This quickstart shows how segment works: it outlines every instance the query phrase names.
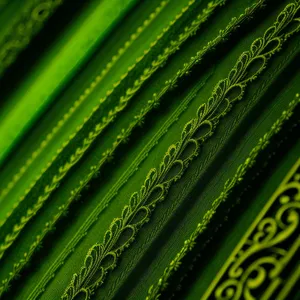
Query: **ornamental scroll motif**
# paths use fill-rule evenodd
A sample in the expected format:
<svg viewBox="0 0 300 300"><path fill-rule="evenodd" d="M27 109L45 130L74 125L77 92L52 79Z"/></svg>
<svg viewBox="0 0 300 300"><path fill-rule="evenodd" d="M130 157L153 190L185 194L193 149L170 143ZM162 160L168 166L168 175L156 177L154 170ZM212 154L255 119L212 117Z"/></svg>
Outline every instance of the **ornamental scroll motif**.
<svg viewBox="0 0 300 300"><path fill-rule="evenodd" d="M230 300L243 299L288 299L290 293L295 285L300 282L300 173L300 158L298 160L261 211L219 272L204 296L203 299L226 299Z"/></svg>

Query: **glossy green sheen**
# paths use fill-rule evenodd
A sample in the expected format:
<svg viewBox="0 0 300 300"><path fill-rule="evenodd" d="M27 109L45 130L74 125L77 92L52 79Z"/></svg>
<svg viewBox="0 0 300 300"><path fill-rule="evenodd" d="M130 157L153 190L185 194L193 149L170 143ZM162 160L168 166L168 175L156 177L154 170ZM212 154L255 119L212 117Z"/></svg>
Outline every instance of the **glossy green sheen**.
<svg viewBox="0 0 300 300"><path fill-rule="evenodd" d="M0 234L0 298L12 300L147 299L209 299L222 299L221 295L210 293L225 263L282 180L299 157L300 123L300 71L300 43L299 0L272 1L268 0L155 0L151 1L123 0L90 0L75 3L71 0L26 0L21 6L17 0L0 2ZM286 255L293 242L291 238L283 241L281 255L289 261L289 267L276 261L284 271L274 278L280 285L269 285L266 277L256 275L262 270L268 274L269 270L263 266L250 276L255 284L248 288L242 281L259 260L243 266L238 299L244 299L249 292L255 299L274 299L283 292L291 299L296 299L299 288L300 268L294 254ZM292 201L300 191L296 172L294 193L286 193ZM299 212L294 210L291 223L299 217ZM295 225L295 234L300 227Z"/></svg>

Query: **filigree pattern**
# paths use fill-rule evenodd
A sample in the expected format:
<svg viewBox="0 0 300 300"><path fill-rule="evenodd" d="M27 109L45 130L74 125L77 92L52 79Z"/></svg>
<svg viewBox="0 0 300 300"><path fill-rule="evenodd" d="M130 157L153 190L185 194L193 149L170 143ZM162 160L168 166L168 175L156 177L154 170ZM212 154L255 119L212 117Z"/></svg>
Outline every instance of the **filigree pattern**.
<svg viewBox="0 0 300 300"><path fill-rule="evenodd" d="M151 68L146 68L140 78L134 81L134 87L127 90L124 96L120 97L120 103L103 118L94 128L83 141L83 145L75 150L66 163L58 169L58 173L54 175L50 184L46 185L42 194L38 197L37 201L32 208L28 209L26 213L14 227L11 233L7 234L4 241L0 246L0 260L5 252L12 245L28 222L37 214L51 194L58 186L69 170L79 161L86 151L94 141L108 125L112 123L120 112L125 109L130 100L143 84L168 58L172 54L177 51L179 46L185 42L189 37L195 33L203 22L213 13L216 8L224 3L224 0L219 0L214 2L210 2L206 8L186 27L176 40L169 42L170 46L163 50L163 55L158 55L158 58L152 62ZM130 123L129 127L122 130L113 144L113 147L104 153L102 158L96 166L92 166L89 174L84 179L80 181L78 186L71 194L66 204L60 207L60 213L55 216L51 222L46 224L45 232L41 235L38 235L36 240L31 246L28 252L24 253L25 258L14 264L14 270L10 273L9 277L3 280L0 290L0 294L7 289L9 283L20 271L28 262L34 251L41 243L42 239L53 227L55 223L65 212L73 201L77 199L82 190L94 176L98 173L101 166L110 160L115 149L122 143L126 142L133 128L141 124L146 114L158 105L162 97L180 77L185 76L187 72L181 73L181 72L167 82L159 94L154 94L153 97L135 118L134 122ZM16 208L29 194L36 183L56 159L63 150L72 140L90 118L113 91L114 90L110 90L105 98L100 99L99 105L94 108L90 117L85 119L83 124L77 128L76 133L72 134L69 140L64 143L63 148L59 149L48 165L26 191L14 208L0 224L3 225L11 215ZM162 31L165 33L170 30L177 20L181 18L195 2L196 1L192 0L187 7L184 7L167 28ZM143 56L137 59L137 63L141 61L159 41L164 34L160 34L157 39L145 53ZM116 88L123 79L127 77L129 73L136 65L129 67L129 69L115 85Z"/></svg>
<svg viewBox="0 0 300 300"><path fill-rule="evenodd" d="M268 132L261 138L256 146L252 150L244 163L240 165L234 177L225 182L224 188L218 198L213 201L212 208L206 212L201 222L197 226L188 239L184 243L184 245L167 267L157 283L149 288L146 300L150 300L159 299L163 290L165 289L171 276L179 267L183 258L193 249L199 236L207 227L210 221L215 214L220 204L227 199L234 187L240 184L244 179L244 177L247 172L255 163L258 156L261 152L269 143L270 139L280 131L282 126L290 117L296 106L300 104L300 96L298 93L294 100L290 102L288 109L282 113L281 117L276 121Z"/></svg>
<svg viewBox="0 0 300 300"><path fill-rule="evenodd" d="M245 11L245 13L236 18L234 18L230 21L225 30L220 30L219 34L205 46L203 48L201 51L198 51L196 56L191 58L188 63L184 63L183 67L179 71L176 76L168 80L168 84L161 90L161 94L165 92L169 89L170 82L176 82L180 77L184 77L192 69L194 65L200 63L205 56L207 54L214 50L218 46L228 39L233 33L237 31L240 26L247 23L253 16L255 12L264 7L265 0L259 0ZM74 251L74 249L89 229L94 223L112 198L116 195L117 192L114 188L111 194L103 199L103 202L99 203L96 208L93 212L91 216L85 221L84 225L81 230L76 233L76 234L48 271L43 277L41 285L36 288L38 289L37 293L41 293L41 289L43 291L46 285L54 275L58 268L61 266L68 256L70 252ZM36 298L36 292L35 295Z"/></svg>
<svg viewBox="0 0 300 300"><path fill-rule="evenodd" d="M226 79L219 81L208 101L200 106L195 117L185 125L181 134L181 138L177 143L170 146L158 168L152 168L149 172L146 179L139 192L135 192L131 197L128 204L124 208L121 217L114 219L104 237L102 244L96 244L89 250L83 266L78 274L74 274L70 284L61 298L67 300L79 298L89 299L95 289L102 284L107 273L115 268L117 259L120 255L132 242L140 227L149 221L151 212L159 202L164 200L171 185L179 179L190 163L198 154L201 146L213 133L221 118L229 112L233 104L242 98L248 83L256 79L265 67L269 58L280 50L283 42L295 32L299 30L300 25L290 31L288 25L295 21L294 17L300 7L299 3L291 3L279 14L275 23L265 32L264 36L255 40L252 44L249 51L243 52ZM93 258L92 254L95 247L99 249L97 258Z"/></svg>
<svg viewBox="0 0 300 300"><path fill-rule="evenodd" d="M170 42L170 46L164 49L163 54L158 56L157 60L153 61L151 68L146 68L141 76L134 83L134 87L127 89L125 95L121 96L119 104L104 117L100 123L96 124L94 128L87 135L81 142L81 146L77 148L64 164L58 168L58 172L51 178L49 183L45 185L44 189L33 206L26 211L26 214L21 217L19 221L14 227L10 233L6 235L4 240L0 246L0 260L5 252L13 243L26 225L37 213L42 207L54 190L56 190L62 180L70 170L83 156L98 136L115 120L117 116L128 104L131 99L144 83L168 58L171 54L175 52L182 43L189 37L196 32L199 27L207 18L212 13L216 6L220 5L224 1L217 1L216 4L210 3L207 9L197 17L195 21L191 22L191 25L185 29L184 33L179 35L179 39ZM2 226L12 214L21 202L28 196L32 189L38 181L56 160L59 155L73 139L99 107L107 98L102 98L100 102L99 106L94 108L90 117L86 119L82 125L77 128L77 132L72 134L69 140L65 142L63 147L57 150L56 154L47 166L26 191L19 201L7 215L7 218L1 222ZM115 146L127 139L133 128L140 124L147 113L155 107L159 102L162 95L154 95L152 100L149 100L147 105L135 119L134 125L130 124L130 126L120 134ZM98 170L99 168L92 168L88 177L82 182L78 188L79 191L87 184L86 179L90 179ZM112 150L104 153L101 163L110 159ZM174 19L176 20L182 16L187 10L185 7L182 12ZM171 22L171 24L165 31L169 30L175 22ZM190 5L195 2L191 1ZM111 95L112 91L107 94ZM167 91L164 88L164 93ZM156 41L154 45L158 42ZM120 84L119 82L116 86Z"/></svg>
<svg viewBox="0 0 300 300"><path fill-rule="evenodd" d="M285 285L287 278L286 268L290 265L296 262L296 273L299 266L299 262L296 258L300 250L300 236L299 232L300 226L300 159L299 159L259 214L247 232L234 250L210 287L204 298L207 299L285 299L292 287Z"/></svg>

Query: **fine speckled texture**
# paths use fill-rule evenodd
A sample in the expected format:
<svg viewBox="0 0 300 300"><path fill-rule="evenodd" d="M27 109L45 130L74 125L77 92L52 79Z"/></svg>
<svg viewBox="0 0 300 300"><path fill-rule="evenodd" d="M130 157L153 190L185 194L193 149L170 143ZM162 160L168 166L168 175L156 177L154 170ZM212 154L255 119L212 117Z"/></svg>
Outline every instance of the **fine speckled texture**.
<svg viewBox="0 0 300 300"><path fill-rule="evenodd" d="M0 1L0 264L0 299L18 300L163 299L298 299L300 294L299 235L300 213L299 209L300 73L300 0L271 1L267 0L155 0L151 1L129 0L23 0Z"/></svg>

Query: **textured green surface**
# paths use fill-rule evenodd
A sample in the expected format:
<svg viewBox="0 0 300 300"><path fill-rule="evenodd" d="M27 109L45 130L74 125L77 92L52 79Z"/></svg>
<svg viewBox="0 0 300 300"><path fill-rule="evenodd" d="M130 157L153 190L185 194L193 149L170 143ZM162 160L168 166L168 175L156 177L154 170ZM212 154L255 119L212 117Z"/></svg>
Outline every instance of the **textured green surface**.
<svg viewBox="0 0 300 300"><path fill-rule="evenodd" d="M208 0L100 1L74 2L70 0L24 1L21 5L15 0L5 4L0 1L0 82L3 88L0 112L0 299L65 299L200 299L266 201L299 155L299 94L300 4L298 0L274 1ZM20 40L25 18L32 21L26 40L12 55L12 60L1 59L10 39ZM227 180L239 175L239 166L245 164L242 179L235 182L232 196L222 198ZM246 160L266 133L270 133L269 144L258 149L249 169ZM250 185L258 193L249 193L244 211L240 215L237 200ZM196 240L192 238L199 223L204 224ZM281 130L273 130L280 121ZM286 111L290 111L292 118L286 118ZM220 194L222 204L216 206ZM181 264L174 265L180 255ZM32 7L39 7L35 16Z"/></svg>
<svg viewBox="0 0 300 300"><path fill-rule="evenodd" d="M193 286L193 287L186 296L187 299L196 299L205 292L205 287L207 287L216 275L235 246L241 239L244 233L255 219L263 206L272 195L274 191L274 187L278 186L288 172L292 167L299 156L300 146L299 142L293 148L287 157L282 161L280 166L275 170L266 183L259 191L256 196L256 201L249 203L247 209L234 223L231 230L225 238L220 247L215 252L210 264L205 267L208 272L205 272L206 276L201 275L197 278L197 282ZM248 200L246 196L244 200Z"/></svg>
<svg viewBox="0 0 300 300"><path fill-rule="evenodd" d="M61 38L54 47L40 63L38 69L27 75L27 80L7 101L10 103L1 111L0 136L0 140L6 140L6 144L1 144L0 153L0 162L4 159L11 147L16 141L43 111L51 100L58 92L62 87L66 81L71 79L72 74L88 57L93 48L102 41L105 35L114 22L118 20L135 1L127 1L120 4L118 0L114 1L101 1L101 3L92 3L72 25L68 32L63 33Z"/></svg>

